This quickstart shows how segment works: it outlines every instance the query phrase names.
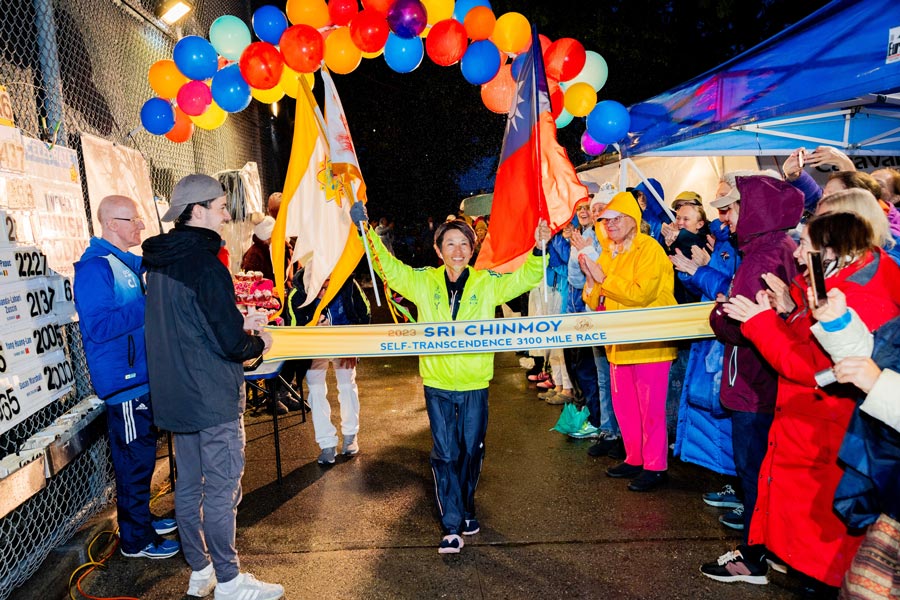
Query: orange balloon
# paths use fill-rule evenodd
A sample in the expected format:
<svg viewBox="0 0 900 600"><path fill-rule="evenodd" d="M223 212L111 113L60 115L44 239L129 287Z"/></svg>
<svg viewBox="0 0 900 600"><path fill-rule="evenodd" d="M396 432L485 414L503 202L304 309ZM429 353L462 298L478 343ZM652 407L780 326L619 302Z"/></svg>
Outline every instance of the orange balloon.
<svg viewBox="0 0 900 600"><path fill-rule="evenodd" d="M325 0L287 0L285 11L290 22L295 25L300 24L304 24L309 25L316 29L324 28L330 24L330 17Z"/></svg>
<svg viewBox="0 0 900 600"><path fill-rule="evenodd" d="M190 117L179 108L175 106L175 123L173 127L165 136L171 141L177 143L182 143L190 139L194 129L194 125Z"/></svg>
<svg viewBox="0 0 900 600"><path fill-rule="evenodd" d="M464 24L468 37L474 41L487 39L493 34L496 23L496 18L493 12L490 8L483 6L476 6L467 13L464 20Z"/></svg>
<svg viewBox="0 0 900 600"><path fill-rule="evenodd" d="M189 81L178 69L173 60L166 59L158 61L151 66L148 73L148 80L151 87L160 98L169 99L175 98L181 86Z"/></svg>
<svg viewBox="0 0 900 600"><path fill-rule="evenodd" d="M325 41L324 61L327 67L333 72L339 74L347 74L355 70L360 63L362 58L361 52L355 45L352 40L349 27L340 27L332 31Z"/></svg>
<svg viewBox="0 0 900 600"><path fill-rule="evenodd" d="M489 82L481 86L481 95L483 102L487 108L493 112L500 114L507 114L511 107L516 91L516 82L512 77L510 64L506 64L501 66L497 75Z"/></svg>
<svg viewBox="0 0 900 600"><path fill-rule="evenodd" d="M497 19L492 36L493 41L500 51L512 54L517 54L527 49L531 41L531 30L529 22L525 16L516 12L509 12L502 15Z"/></svg>

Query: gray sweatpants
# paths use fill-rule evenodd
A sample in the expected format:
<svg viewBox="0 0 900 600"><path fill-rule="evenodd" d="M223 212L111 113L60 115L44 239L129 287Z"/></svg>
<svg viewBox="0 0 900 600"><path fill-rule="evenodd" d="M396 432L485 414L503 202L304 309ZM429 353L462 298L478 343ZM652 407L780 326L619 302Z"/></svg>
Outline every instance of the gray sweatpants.
<svg viewBox="0 0 900 600"><path fill-rule="evenodd" d="M181 543L186 561L194 571L202 570L212 562L218 582L225 582L237 577L240 572L235 544L237 507L242 497L241 482L245 461L245 437L243 418L193 433L175 433L174 438L177 477L175 487L175 509Z"/></svg>

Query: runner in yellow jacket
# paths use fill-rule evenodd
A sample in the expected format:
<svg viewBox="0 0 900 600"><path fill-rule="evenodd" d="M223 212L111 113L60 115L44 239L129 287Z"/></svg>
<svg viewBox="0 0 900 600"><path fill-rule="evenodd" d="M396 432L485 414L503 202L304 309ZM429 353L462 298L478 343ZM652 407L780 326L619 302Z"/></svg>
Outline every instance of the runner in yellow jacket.
<svg viewBox="0 0 900 600"><path fill-rule="evenodd" d="M458 553L464 544L461 535L474 535L481 529L475 514L474 495L482 467L488 408L488 385L493 376L493 353L420 356L420 367L433 441L431 461L443 534L439 547L439 553ZM550 238L550 229L542 220L535 232L535 250L514 273L505 274L469 267L475 244L475 231L464 221L451 221L440 225L435 231L435 249L445 266L414 269L393 257L370 228L367 238L389 286L416 305L420 322L492 319L497 306L525 292L539 283L543 273L541 248ZM357 225L368 220L364 205L358 201L351 210L351 217Z"/></svg>

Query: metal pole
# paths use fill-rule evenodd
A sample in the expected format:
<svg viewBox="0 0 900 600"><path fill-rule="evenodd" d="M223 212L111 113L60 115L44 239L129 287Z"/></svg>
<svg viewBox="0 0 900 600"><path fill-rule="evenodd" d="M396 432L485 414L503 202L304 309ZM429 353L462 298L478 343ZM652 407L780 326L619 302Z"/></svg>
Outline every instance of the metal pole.
<svg viewBox="0 0 900 600"><path fill-rule="evenodd" d="M33 0L35 11L35 24L41 73L43 96L43 108L47 121L42 128L42 133L49 131L53 132L48 142L54 144L60 139L59 145L66 146L66 138L63 126L63 98L56 28L53 12L52 0Z"/></svg>

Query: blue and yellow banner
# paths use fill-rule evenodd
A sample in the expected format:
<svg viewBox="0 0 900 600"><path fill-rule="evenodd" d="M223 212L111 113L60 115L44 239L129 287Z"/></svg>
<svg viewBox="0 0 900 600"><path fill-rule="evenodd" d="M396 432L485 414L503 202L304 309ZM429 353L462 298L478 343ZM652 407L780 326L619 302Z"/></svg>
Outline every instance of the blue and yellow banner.
<svg viewBox="0 0 900 600"><path fill-rule="evenodd" d="M488 320L451 322L318 327L267 327L275 340L265 358L266 362L303 358L359 357L518 351L530 349L641 343L712 337L708 318L714 303L708 302L667 307Z"/></svg>

